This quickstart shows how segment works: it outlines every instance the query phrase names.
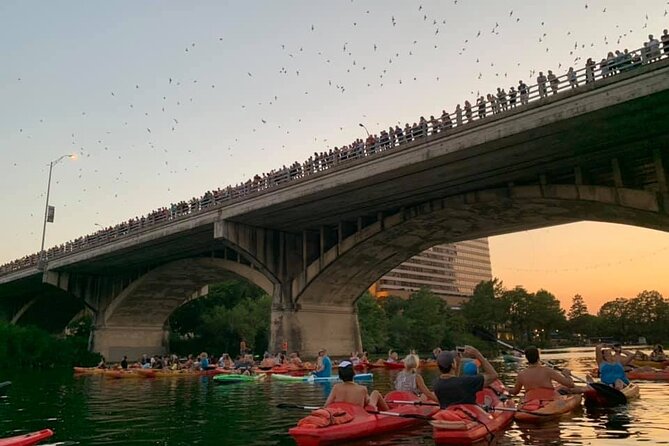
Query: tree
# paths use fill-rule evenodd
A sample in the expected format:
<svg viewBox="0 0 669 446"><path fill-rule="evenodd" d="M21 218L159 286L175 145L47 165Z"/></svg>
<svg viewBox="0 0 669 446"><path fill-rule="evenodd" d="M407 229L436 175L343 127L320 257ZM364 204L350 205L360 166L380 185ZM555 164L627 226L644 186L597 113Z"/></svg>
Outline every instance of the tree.
<svg viewBox="0 0 669 446"><path fill-rule="evenodd" d="M576 294L572 300L572 304L568 313L568 318L570 321L581 317L589 314L587 306L583 298L580 294Z"/></svg>
<svg viewBox="0 0 669 446"><path fill-rule="evenodd" d="M410 334L407 340L407 347L413 348L419 351L430 351L441 344L449 328L448 322L449 320L446 304L442 299L427 289L424 288L411 295L407 302L403 315L409 322Z"/></svg>
<svg viewBox="0 0 669 446"><path fill-rule="evenodd" d="M363 348L367 350L376 352L387 347L388 343L388 319L384 310L377 300L369 292L365 292L360 298L357 303L357 309Z"/></svg>
<svg viewBox="0 0 669 446"><path fill-rule="evenodd" d="M462 305L462 314L467 323L470 327L481 327L493 332L496 325L504 323L506 318L504 310L504 306L501 300L504 290L501 281L494 279L495 280L481 282L476 286L471 297Z"/></svg>
<svg viewBox="0 0 669 446"><path fill-rule="evenodd" d="M620 297L612 301L606 302L599 310L598 315L602 322L602 335L617 338L622 341L630 338L633 330L632 326L630 302L628 299Z"/></svg>

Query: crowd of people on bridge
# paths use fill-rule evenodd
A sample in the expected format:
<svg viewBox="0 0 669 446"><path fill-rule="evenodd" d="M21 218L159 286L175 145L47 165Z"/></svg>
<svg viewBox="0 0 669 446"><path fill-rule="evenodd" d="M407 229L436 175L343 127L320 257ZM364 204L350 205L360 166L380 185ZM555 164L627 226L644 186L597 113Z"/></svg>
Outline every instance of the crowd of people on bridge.
<svg viewBox="0 0 669 446"><path fill-rule="evenodd" d="M490 116L508 112L535 100L541 101L552 95L619 74L628 72L633 69L669 57L669 31L665 29L659 41L651 34L642 48L631 53L627 50L611 52L597 64L592 58L587 60L584 68L576 72L571 66L564 75L558 76L550 70L539 72L536 85L529 86L521 80L507 91L503 88L497 88L497 92L478 97L473 104L469 100L457 105L454 112L449 113L444 110L438 118L432 115L429 119L422 116L412 124L406 123L404 127L392 126L375 134L369 134L366 139L357 139L352 143L321 152L316 152L302 163L297 161L290 165L275 169L236 185L205 192L202 196L171 204L143 215L51 248L43 253L35 253L0 266L0 275L39 265L43 262L83 249L106 243L151 226L171 221L272 188L288 182L331 169L351 161L362 159L418 141L427 136L445 134L456 128Z"/></svg>

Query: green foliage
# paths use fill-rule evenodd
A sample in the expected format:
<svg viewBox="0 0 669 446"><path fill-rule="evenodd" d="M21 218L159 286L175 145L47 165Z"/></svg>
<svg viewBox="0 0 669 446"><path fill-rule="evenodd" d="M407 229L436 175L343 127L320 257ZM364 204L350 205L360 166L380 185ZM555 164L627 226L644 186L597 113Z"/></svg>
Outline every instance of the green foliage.
<svg viewBox="0 0 669 446"><path fill-rule="evenodd" d="M482 282L476 286L472 295L462 306L462 314L467 323L471 327L481 327L492 332L498 326L506 322L507 317L504 303L501 298L503 295L504 291L501 281L494 279L495 280Z"/></svg>
<svg viewBox="0 0 669 446"><path fill-rule="evenodd" d="M364 348L374 352L386 351L391 348L403 352L413 349L423 352L428 352L436 347L453 348L457 343L462 344L465 321L461 314L450 309L441 298L428 290L422 289L405 300L398 297L390 297L378 301L366 292L358 301L357 306L362 338Z"/></svg>
<svg viewBox="0 0 669 446"><path fill-rule="evenodd" d="M576 294L572 300L572 304L568 313L568 318L570 321L584 316L589 314L587 306L583 298L580 294Z"/></svg>
<svg viewBox="0 0 669 446"><path fill-rule="evenodd" d="M601 336L609 336L624 341L637 341L638 337L643 336L650 342L659 342L669 340L669 303L658 291L643 291L633 299L618 298L603 305L598 314L601 321L600 332Z"/></svg>
<svg viewBox="0 0 669 446"><path fill-rule="evenodd" d="M175 352L181 354L203 351L219 354L225 352L237 354L239 343L242 338L257 352L262 352L268 349L271 307L271 298L260 289L245 281L239 280L232 280L219 285L210 286L207 296L192 301L177 309L170 318L169 323L172 333L170 340L171 349Z"/></svg>
<svg viewBox="0 0 669 446"><path fill-rule="evenodd" d="M99 354L88 352L88 333L90 333L90 323L83 322L80 331L65 337L58 338L41 329L30 326L19 326L0 321L0 367L49 367L64 366L71 367L75 365L89 366L96 365L100 359Z"/></svg>
<svg viewBox="0 0 669 446"><path fill-rule="evenodd" d="M357 309L361 333L362 342L366 349L375 352L385 348L388 344L388 321L384 310L379 303L369 292L365 292L357 302Z"/></svg>

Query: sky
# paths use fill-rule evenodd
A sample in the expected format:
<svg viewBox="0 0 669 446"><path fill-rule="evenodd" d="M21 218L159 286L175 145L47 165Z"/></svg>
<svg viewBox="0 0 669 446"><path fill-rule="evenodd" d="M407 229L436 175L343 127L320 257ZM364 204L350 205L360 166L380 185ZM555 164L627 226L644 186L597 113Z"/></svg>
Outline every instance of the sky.
<svg viewBox="0 0 669 446"><path fill-rule="evenodd" d="M348 143L363 135L358 123L364 123L371 131L455 108L456 104L516 83L520 78L532 83L537 71L551 69L561 75L570 66L580 68L588 57L603 57L608 50L640 47L650 32L658 35L668 25L666 0L634 2L627 0L568 0L557 2L458 0L207 1L116 1L111 2L3 0L0 4L0 163L0 264L39 250L49 161L73 152L78 160L64 160L54 168L50 203L56 206L56 222L47 226L47 247L164 206L306 158L312 153ZM656 289L669 297L669 281L658 269L669 262L669 234L639 228L583 223L490 238L493 273L508 286L523 285L532 291L545 287L567 304L578 291L594 309L612 297L632 297L644 289Z"/></svg>

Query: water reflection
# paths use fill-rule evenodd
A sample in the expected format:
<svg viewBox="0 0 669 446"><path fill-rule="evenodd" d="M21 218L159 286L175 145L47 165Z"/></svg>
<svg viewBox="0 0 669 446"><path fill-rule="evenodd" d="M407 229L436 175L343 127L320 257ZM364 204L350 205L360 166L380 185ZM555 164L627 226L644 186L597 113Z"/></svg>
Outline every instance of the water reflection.
<svg viewBox="0 0 669 446"><path fill-rule="evenodd" d="M222 386L217 385L209 378L196 379L112 380L97 376L74 378L69 371L24 371L0 378L13 381L13 385L0 394L0 437L49 427L57 431L52 444L109 445L203 445L286 446L294 444L286 431L305 415L305 411L278 409L277 403L290 402L306 405L321 405L324 401L333 383L315 383L267 382ZM537 445L625 445L639 440L651 445L669 442L668 418L669 410L665 403L669 398L669 385L661 382L641 382L641 399L625 407L578 412L554 422L537 426L512 426L507 431L497 434L491 443L502 446ZM357 445L433 445L431 427L426 424L412 430L353 443ZM552 360L582 376L594 366L592 349L569 349L544 353L544 358ZM376 378L367 387L385 392L391 389L397 371L374 371ZM512 384L518 369L517 365L495 361L505 383ZM437 370L430 369L422 371L428 384L437 379Z"/></svg>

